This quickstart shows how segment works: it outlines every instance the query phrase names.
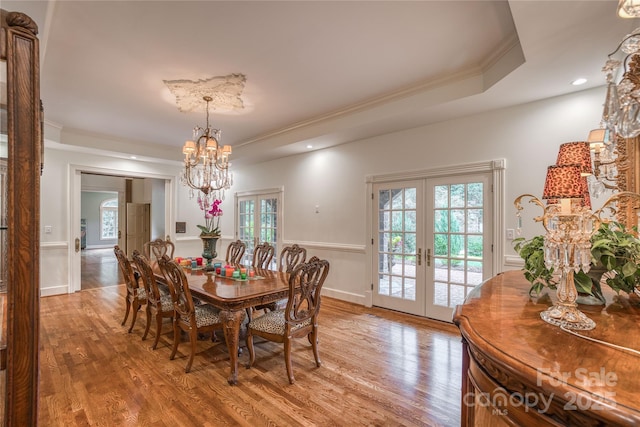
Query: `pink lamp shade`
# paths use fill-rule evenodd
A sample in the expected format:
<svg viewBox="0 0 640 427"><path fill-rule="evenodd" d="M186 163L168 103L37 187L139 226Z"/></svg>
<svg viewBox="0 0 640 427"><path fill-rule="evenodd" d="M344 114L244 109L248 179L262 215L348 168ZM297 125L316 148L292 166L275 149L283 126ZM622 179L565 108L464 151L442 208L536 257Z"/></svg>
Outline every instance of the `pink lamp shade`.
<svg viewBox="0 0 640 427"><path fill-rule="evenodd" d="M576 164L580 166L582 175L587 176L592 174L592 169L590 147L589 142L583 141L577 142L569 142L560 145L556 165L562 166L563 165L569 165Z"/></svg>
<svg viewBox="0 0 640 427"><path fill-rule="evenodd" d="M576 163L571 165L553 165L548 167L542 199L584 199L588 192L587 179L581 175L581 166Z"/></svg>

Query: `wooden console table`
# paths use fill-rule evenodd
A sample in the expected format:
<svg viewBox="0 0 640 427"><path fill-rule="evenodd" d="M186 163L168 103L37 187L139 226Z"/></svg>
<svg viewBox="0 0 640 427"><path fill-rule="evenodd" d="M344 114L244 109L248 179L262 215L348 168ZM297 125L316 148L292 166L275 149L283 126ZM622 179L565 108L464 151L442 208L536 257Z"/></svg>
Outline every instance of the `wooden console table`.
<svg viewBox="0 0 640 427"><path fill-rule="evenodd" d="M588 340L571 334L543 321L539 314L556 300L555 291L546 290L538 297L529 297L528 292L530 285L520 271L510 271L494 277L476 288L456 310L453 321L460 329L463 340L462 425L466 426L563 425L598 426L606 425L635 426L640 425L640 347L640 305L625 295L618 296L605 286L606 306L580 306L581 310L597 323L593 331L579 331L581 335L637 351L631 351Z"/></svg>

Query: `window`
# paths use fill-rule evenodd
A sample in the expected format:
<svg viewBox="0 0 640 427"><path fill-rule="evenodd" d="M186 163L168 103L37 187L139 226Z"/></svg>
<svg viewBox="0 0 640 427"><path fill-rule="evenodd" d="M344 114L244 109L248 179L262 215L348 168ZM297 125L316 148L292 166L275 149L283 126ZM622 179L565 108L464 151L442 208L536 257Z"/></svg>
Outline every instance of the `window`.
<svg viewBox="0 0 640 427"><path fill-rule="evenodd" d="M108 199L102 202L100 206L100 231L101 229L100 238L102 240L113 239L117 239L118 219L118 201L116 197L112 199Z"/></svg>

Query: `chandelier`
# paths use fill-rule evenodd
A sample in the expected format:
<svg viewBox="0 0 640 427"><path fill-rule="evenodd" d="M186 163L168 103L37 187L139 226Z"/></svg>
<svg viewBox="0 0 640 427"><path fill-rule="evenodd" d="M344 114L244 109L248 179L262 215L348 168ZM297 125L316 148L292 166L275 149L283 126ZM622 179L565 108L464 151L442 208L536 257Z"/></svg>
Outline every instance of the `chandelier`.
<svg viewBox="0 0 640 427"><path fill-rule="evenodd" d="M609 54L606 62L602 69L606 78L606 91L600 128L591 131L588 138L594 158L593 173L589 183L592 192L596 198L606 190L625 190L619 186L618 175L621 169L625 169L625 139L640 137L640 27L625 36L613 52ZM619 11L626 10L629 14L636 10L640 13L640 0L620 0L619 5Z"/></svg>
<svg viewBox="0 0 640 427"><path fill-rule="evenodd" d="M202 98L206 103L206 128L196 126L193 131L193 139L185 142L182 151L185 156L183 174L181 178L182 183L190 188L190 197L194 197L194 190L202 192L207 199L224 199L224 190L228 190L233 183L233 175L229 170L230 163L229 158L232 152L232 147L228 145L220 146L221 130L210 127L209 120L209 103L213 100L209 95Z"/></svg>
<svg viewBox="0 0 640 427"><path fill-rule="evenodd" d="M618 7L617 11L619 16L623 18L633 18L640 17L640 0L619 0Z"/></svg>

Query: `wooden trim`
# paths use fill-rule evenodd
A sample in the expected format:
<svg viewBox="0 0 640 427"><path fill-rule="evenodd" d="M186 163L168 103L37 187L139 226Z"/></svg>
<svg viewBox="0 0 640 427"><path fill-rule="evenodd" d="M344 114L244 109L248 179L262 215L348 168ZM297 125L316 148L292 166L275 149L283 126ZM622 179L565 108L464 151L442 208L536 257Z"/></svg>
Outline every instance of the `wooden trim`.
<svg viewBox="0 0 640 427"><path fill-rule="evenodd" d="M39 43L36 37L37 27L27 15L13 13L3 13L1 23L3 30L7 63L8 146L8 248L8 272L7 365L7 385L5 425L10 426L36 425L38 416L39 326L39 225L41 148L42 138L39 78Z"/></svg>

